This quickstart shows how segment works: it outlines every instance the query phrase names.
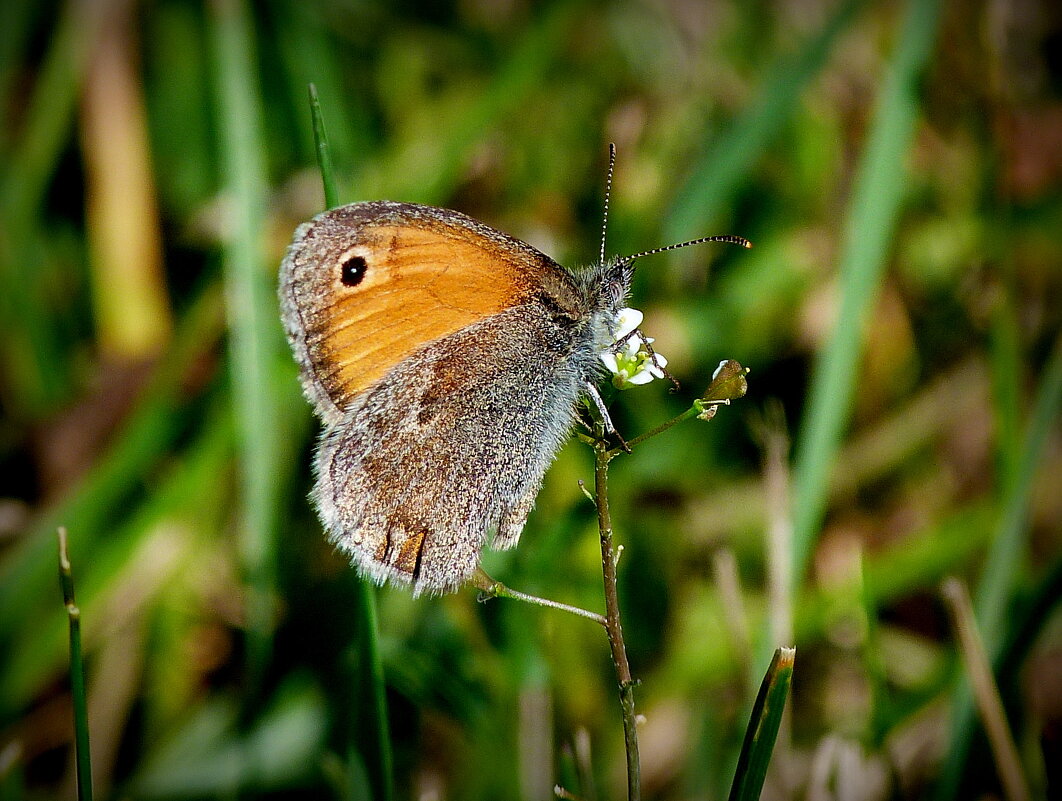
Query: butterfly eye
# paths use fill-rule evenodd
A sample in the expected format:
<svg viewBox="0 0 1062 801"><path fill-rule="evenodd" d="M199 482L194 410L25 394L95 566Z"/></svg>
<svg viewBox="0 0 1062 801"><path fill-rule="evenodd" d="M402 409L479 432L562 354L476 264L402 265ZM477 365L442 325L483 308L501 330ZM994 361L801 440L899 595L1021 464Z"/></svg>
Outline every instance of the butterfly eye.
<svg viewBox="0 0 1062 801"><path fill-rule="evenodd" d="M344 286L352 287L359 285L364 278L367 268L367 263L363 256L353 256L342 263L341 268L341 281Z"/></svg>

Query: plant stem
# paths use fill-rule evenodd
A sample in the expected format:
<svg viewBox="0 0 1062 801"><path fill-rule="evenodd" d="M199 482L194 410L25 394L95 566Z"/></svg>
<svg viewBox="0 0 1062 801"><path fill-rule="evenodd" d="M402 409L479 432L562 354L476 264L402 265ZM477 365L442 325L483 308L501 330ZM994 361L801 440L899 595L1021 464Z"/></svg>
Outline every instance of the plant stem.
<svg viewBox="0 0 1062 801"><path fill-rule="evenodd" d="M381 801L390 801L394 798L393 763L385 678L379 644L379 630L376 606L376 587L366 579L356 578L362 619L359 642L365 661L363 668L367 670L367 680L362 683L366 694L362 717L355 731L362 734L361 751L366 760L374 799Z"/></svg>
<svg viewBox="0 0 1062 801"><path fill-rule="evenodd" d="M482 592L481 601L493 597L509 598L544 607L567 612L606 626L606 619L601 615L582 608L517 591L492 578L480 567L476 571L469 583L477 588Z"/></svg>
<svg viewBox="0 0 1062 801"><path fill-rule="evenodd" d="M687 410L644 433L628 441L628 447L632 448L652 437L664 432L672 427L697 415L701 411L695 406L691 406ZM615 448L610 452L610 456L625 452L620 448Z"/></svg>
<svg viewBox="0 0 1062 801"><path fill-rule="evenodd" d="M623 638L617 590L617 568L612 527L607 494L607 477L608 465L613 456L603 441L595 449L595 489L602 557L603 579L606 609L605 624L613 661L617 676L624 731L624 737L627 765L628 801L638 801L640 797L640 762L633 690L635 683L631 675Z"/></svg>
<svg viewBox="0 0 1062 801"><path fill-rule="evenodd" d="M87 704L80 627L80 611L75 602L73 578L67 548L67 531L61 526L58 530L59 550L59 574L69 625L70 653L70 678L72 702L74 715L75 749L75 761L78 797L80 801L92 801L93 795Z"/></svg>
<svg viewBox="0 0 1062 801"><path fill-rule="evenodd" d="M359 645L365 661L358 667L365 673L354 677L364 691L362 712L351 741L366 762L373 798L388 801L394 798L394 764L386 690L386 683L379 644L379 628L376 604L376 588L369 580L354 577L359 600L360 624ZM310 82L308 92L318 165L321 176L326 209L334 208L340 204L331 152L322 109L315 85Z"/></svg>
<svg viewBox="0 0 1062 801"><path fill-rule="evenodd" d="M730 405L731 399L724 398L716 400L699 399L685 411L648 431L641 434L627 442L627 447L632 449L643 442L668 430L676 425L699 415L704 414L706 410L723 405ZM609 451L609 458L629 451L620 446Z"/></svg>

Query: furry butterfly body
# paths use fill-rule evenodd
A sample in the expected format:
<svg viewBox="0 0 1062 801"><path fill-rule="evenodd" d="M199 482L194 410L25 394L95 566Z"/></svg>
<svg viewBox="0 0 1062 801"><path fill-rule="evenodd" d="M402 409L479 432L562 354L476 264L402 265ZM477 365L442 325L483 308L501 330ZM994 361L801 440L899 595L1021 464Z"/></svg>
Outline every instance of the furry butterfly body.
<svg viewBox="0 0 1062 801"><path fill-rule="evenodd" d="M300 368L303 388L324 425L315 460L315 503L330 536L365 576L411 584L414 594L452 591L475 571L484 542L505 549L516 545L545 472L570 429L580 395L590 387L602 368L597 354L614 342L613 324L630 287L632 259L601 263L580 272L569 271L532 247L454 211L381 201L348 205L326 212L298 229L280 270L280 300L286 330Z"/></svg>

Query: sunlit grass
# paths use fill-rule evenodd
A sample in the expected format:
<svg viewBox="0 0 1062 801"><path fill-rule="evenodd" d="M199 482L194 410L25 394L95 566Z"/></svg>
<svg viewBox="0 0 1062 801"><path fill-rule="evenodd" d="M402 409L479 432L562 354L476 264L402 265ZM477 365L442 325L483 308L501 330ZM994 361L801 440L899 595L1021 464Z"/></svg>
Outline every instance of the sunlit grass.
<svg viewBox="0 0 1062 801"><path fill-rule="evenodd" d="M1012 167L1048 163L1033 140L1013 140L1012 120L1058 100L1049 87L1027 104L1006 89L1020 76L946 6L922 0L894 9L857 0L793 10L708 3L679 16L653 4L594 5L578 0L492 11L395 12L386 4L229 2L199 6L168 2L105 19L79 3L7 4L0 22L0 462L5 480L0 505L0 754L20 753L0 782L54 798L72 743L35 736L66 727L67 624L57 599L54 530L66 525L78 581L90 701L104 697L111 761L94 765L100 797L260 796L295 789L314 797L353 797L374 785L367 705L382 702L364 646L364 587L325 540L306 498L313 428L275 310L275 269L296 225L324 208L305 87L314 81L327 116L339 201L384 197L452 206L527 240L566 263L596 256L608 141L619 148L608 252L630 253L709 233L748 235L754 250L700 248L639 261L634 301L683 386L676 396L652 387L617 395L611 409L628 439L688 408L723 357L751 366L749 397L707 426L690 422L655 438L611 470L625 636L638 687L645 794L663 798L722 798L730 782L750 699L748 669L728 636L710 564L718 546L732 551L761 675L775 646L797 644L791 743L779 742L799 771L835 734L874 762L926 720L942 742L927 774L897 765L918 792L965 798L992 780L935 593L943 575L965 576L1021 743L1038 741L1027 698L1009 690L1018 671L1034 669L1060 561L1055 492L1059 406L1058 189ZM585 729L598 797L620 797L622 741L607 650L586 620L464 593L428 600L387 588L375 593L397 797L517 798L523 737L549 735L557 780L589 782L575 757L576 732ZM138 302L95 265L83 89L102 30L123 38L147 128L158 222L129 210L123 222L161 231L167 333L162 351L148 360L115 358L94 293L105 293L115 309ZM575 481L592 477L590 455L573 443L553 465L518 551L487 556L487 572L515 588L600 612L600 563L592 511ZM768 642L765 545L767 511L754 428L768 399L777 399L792 429L796 643ZM129 653L136 681L108 686L98 670ZM939 712L952 698L959 715L950 729ZM1036 747L1022 753L1036 790Z"/></svg>

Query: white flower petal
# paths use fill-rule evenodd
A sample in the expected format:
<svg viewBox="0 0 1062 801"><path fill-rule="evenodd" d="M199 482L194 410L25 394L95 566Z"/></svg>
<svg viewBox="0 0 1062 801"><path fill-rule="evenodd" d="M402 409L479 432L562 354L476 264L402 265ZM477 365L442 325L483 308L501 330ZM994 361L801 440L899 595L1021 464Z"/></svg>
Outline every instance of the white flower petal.
<svg viewBox="0 0 1062 801"><path fill-rule="evenodd" d="M639 327L644 317L642 312L633 308L624 308L619 310L613 322L612 329L615 340L619 341Z"/></svg>
<svg viewBox="0 0 1062 801"><path fill-rule="evenodd" d="M651 382L655 378L648 370L641 370L634 375L628 378L628 383L635 385L643 385Z"/></svg>
<svg viewBox="0 0 1062 801"><path fill-rule="evenodd" d="M615 374L619 372L619 368L616 355L610 351L605 351L599 354L601 360L609 371Z"/></svg>

